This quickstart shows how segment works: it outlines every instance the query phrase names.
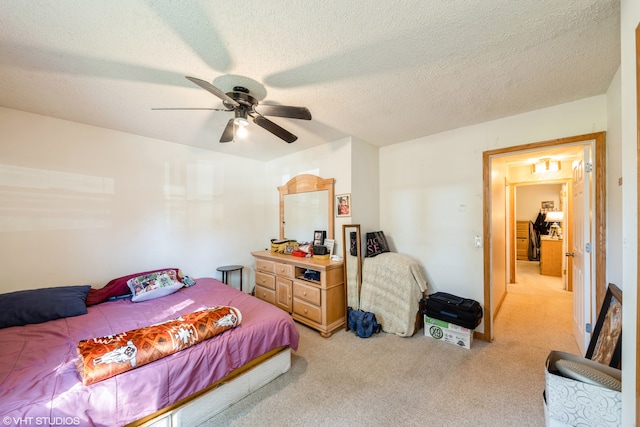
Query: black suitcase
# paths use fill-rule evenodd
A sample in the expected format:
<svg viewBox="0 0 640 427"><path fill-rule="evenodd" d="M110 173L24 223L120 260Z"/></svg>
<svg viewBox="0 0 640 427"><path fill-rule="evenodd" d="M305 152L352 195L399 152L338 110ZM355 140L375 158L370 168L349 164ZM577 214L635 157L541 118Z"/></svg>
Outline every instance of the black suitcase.
<svg viewBox="0 0 640 427"><path fill-rule="evenodd" d="M424 304L425 309L423 313L430 317L452 323L470 329L475 329L480 323L483 316L483 312L482 308L478 302L474 300L460 297L450 294L442 292L436 292L425 299Z"/></svg>

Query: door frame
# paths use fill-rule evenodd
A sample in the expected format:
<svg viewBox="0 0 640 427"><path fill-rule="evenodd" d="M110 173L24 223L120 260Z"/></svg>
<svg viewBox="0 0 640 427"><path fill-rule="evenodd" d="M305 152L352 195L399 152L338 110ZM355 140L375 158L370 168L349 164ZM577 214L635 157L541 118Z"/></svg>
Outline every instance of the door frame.
<svg viewBox="0 0 640 427"><path fill-rule="evenodd" d="M601 306L606 290L606 179L606 131L587 134L502 148L483 152L483 210L484 288L484 332L481 337L486 341L493 341L492 282L491 259L491 213L492 209L491 194L491 161L493 156L501 155L523 151L541 150L568 144L574 145L581 142L594 141L594 158L595 167L592 175L593 179L594 200L593 213L594 241L592 245L595 251L595 279L596 296L595 301L596 307Z"/></svg>
<svg viewBox="0 0 640 427"><path fill-rule="evenodd" d="M636 173L637 177L636 199L637 208L640 209L640 173L637 172L640 170L640 24L635 29L635 52L636 74L636 165L637 165ZM635 368L636 372L635 384L636 398L635 419L640 421L640 371L638 361L638 355L640 351L640 312L637 307L640 307L640 293L638 291L636 301L636 364ZM637 226L637 254L640 254L640 217L636 218ZM636 278L640 278L640 263L637 262L636 273Z"/></svg>

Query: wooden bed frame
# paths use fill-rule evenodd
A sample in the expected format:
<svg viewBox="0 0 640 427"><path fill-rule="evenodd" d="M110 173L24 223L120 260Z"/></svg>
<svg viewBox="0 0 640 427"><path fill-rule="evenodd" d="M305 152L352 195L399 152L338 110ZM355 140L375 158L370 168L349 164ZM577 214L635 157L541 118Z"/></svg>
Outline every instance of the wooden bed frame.
<svg viewBox="0 0 640 427"><path fill-rule="evenodd" d="M283 346L272 350L233 371L228 375L212 384L207 388L155 413L127 425L124 427L168 427L193 426L204 422L286 372L291 368L291 351L289 347Z"/></svg>

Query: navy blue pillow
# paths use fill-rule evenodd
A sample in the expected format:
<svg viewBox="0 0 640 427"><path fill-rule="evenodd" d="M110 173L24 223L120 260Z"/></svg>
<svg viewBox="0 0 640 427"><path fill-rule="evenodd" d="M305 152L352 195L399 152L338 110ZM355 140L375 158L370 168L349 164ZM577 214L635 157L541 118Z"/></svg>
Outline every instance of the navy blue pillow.
<svg viewBox="0 0 640 427"><path fill-rule="evenodd" d="M0 328L30 324L35 324L66 317L78 316L87 313L87 308L85 303L90 287L89 285L56 287L19 291L4 294L0 294Z"/></svg>

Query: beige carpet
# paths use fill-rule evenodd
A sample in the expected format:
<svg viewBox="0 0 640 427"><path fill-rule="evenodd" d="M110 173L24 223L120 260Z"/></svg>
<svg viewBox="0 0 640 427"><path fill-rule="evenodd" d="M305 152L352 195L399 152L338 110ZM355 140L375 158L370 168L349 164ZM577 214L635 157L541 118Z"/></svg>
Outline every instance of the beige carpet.
<svg viewBox="0 0 640 427"><path fill-rule="evenodd" d="M539 262L518 261L516 278L518 283L508 285L508 295L495 323L494 340L498 341L502 336L506 339L519 340L530 345L545 347L577 354L579 351L572 333L571 321L572 317L572 293L565 291L560 277L545 276L539 275ZM526 334L518 333L524 330L528 330Z"/></svg>
<svg viewBox="0 0 640 427"><path fill-rule="evenodd" d="M509 292L495 324L495 340L491 343L475 340L469 350L425 337L422 330L411 338L403 338L383 333L368 339L360 339L351 333L341 330L325 340L317 332L298 324L301 336L300 348L293 356L291 370L208 421L201 426L387 426L545 426L542 400L545 358L552 349L577 353L570 326L571 294L563 290L559 279L549 279L535 273L538 263L520 262L518 268L518 283L509 286Z"/></svg>

